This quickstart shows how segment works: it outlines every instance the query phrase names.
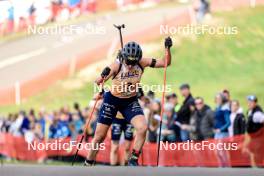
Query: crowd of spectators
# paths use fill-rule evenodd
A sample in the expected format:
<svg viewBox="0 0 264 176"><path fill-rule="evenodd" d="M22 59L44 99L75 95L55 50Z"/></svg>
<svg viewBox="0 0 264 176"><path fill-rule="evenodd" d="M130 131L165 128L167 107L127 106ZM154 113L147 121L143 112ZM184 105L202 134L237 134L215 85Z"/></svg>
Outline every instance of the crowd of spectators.
<svg viewBox="0 0 264 176"><path fill-rule="evenodd" d="M230 91L224 90L216 94L215 99L215 107L211 108L202 97L193 97L190 90L190 86L187 84L183 84L180 88L181 94L184 98L183 104L179 105L176 94L171 94L167 96L167 101L164 107L164 112L162 134L162 141L177 142L190 140L197 141L204 140L212 138L217 139L221 139L227 137L231 137L242 134L256 132L264 126L264 114L255 95L249 95L247 98L248 107L247 111L243 111L239 101L231 99ZM157 124L155 128L158 128Z"/></svg>
<svg viewBox="0 0 264 176"><path fill-rule="evenodd" d="M91 12L92 13L96 12L96 0L2 0L0 3L0 36L19 31L26 29L27 26L34 25L42 25L48 22L61 21L66 20L77 17L83 13Z"/></svg>
<svg viewBox="0 0 264 176"><path fill-rule="evenodd" d="M220 139L242 134L246 132L252 133L257 131L263 127L264 119L264 115L262 110L257 101L257 97L253 95L247 96L248 106L248 111L243 112L238 100L232 100L229 91L225 90L215 95L215 109L208 106L202 97L193 97L189 84L184 84L180 86L180 92L184 99L182 105L178 101L178 97L175 93L167 94L164 106L164 112L162 120L161 133L161 141L178 142L190 140L198 141L211 138ZM43 140L63 138L67 137L76 138L77 135L82 133L87 119L96 100L92 100L87 107L81 108L79 104L75 103L72 109L68 106L63 106L60 110L49 112L42 108L37 114L33 108L28 113L22 110L18 113L13 113L4 118L0 118L0 128L1 132L9 133L15 136L24 136L27 142L31 142L34 140ZM144 96L140 96L139 101L144 110L145 115L148 125L147 142L157 142L159 132L159 128L161 107L161 103L160 99L156 98L154 92L149 92ZM92 136L95 130L97 118L97 113L100 107L100 103L96 106L96 110L91 119L91 122L86 132L87 136Z"/></svg>
<svg viewBox="0 0 264 176"><path fill-rule="evenodd" d="M25 30L28 26L37 25L41 25L45 24L49 22L53 22L64 21L75 18L83 14L96 13L97 11L116 8L121 10L130 5L134 3L157 3L161 1L157 0L138 0L134 1L128 0L112 0L108 2L101 0L0 0L0 36L6 35L11 33ZM196 0L197 2L194 8L197 14L197 19L200 23L205 15L209 13L209 3L205 0Z"/></svg>

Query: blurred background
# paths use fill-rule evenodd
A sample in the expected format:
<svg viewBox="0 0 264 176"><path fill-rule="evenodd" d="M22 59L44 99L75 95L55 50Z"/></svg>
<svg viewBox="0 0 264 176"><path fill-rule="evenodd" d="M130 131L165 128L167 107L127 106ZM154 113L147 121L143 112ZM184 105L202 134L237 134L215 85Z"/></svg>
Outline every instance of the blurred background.
<svg viewBox="0 0 264 176"><path fill-rule="evenodd" d="M77 139L82 132L85 122L89 115L94 102L94 88L93 81L100 73L103 68L114 60L120 45L118 32L112 24L126 24L123 34L125 43L132 40L141 44L143 51L143 57L163 58L163 41L166 36L171 35L174 43L172 50L172 65L168 68L167 83L173 89L166 93L165 113L164 118L165 122L162 128L162 140L170 142L184 142L188 140L193 140L199 142L207 139L213 142L218 128L222 129L224 140L228 142L236 142L240 145L237 151L222 153L211 151L200 153L170 151L162 153L161 158L172 157L167 161L161 159L161 164L168 166L212 166L216 167L247 166L256 166L263 167L264 163L263 140L263 128L264 116L262 110L264 99L263 87L264 83L263 71L264 61L264 23L263 19L264 5L264 0L100 0L0 0L0 152L2 160L10 163L29 162L50 164L67 164L72 159L73 151L39 152L27 151L27 142L40 141ZM149 126L147 140L141 162L144 165L155 165L155 161L150 156L156 149L161 103L161 92L153 92L149 90L144 90L144 96L140 98ZM142 79L143 85L161 85L163 81L163 69L146 69ZM225 27L224 34L210 31L199 34L189 31L202 26L214 29ZM95 112L87 132L89 141L93 135L97 116ZM98 155L100 163L109 163L109 149ZM222 111L227 106L228 122L219 121L218 113ZM171 30L167 33L161 33L161 26L168 26ZM201 159L191 162L187 159L193 156ZM86 155L86 151L81 151L79 161ZM257 119L253 121L255 112L260 112ZM184 31L176 31L181 27L187 27ZM109 138L107 145L110 149Z"/></svg>

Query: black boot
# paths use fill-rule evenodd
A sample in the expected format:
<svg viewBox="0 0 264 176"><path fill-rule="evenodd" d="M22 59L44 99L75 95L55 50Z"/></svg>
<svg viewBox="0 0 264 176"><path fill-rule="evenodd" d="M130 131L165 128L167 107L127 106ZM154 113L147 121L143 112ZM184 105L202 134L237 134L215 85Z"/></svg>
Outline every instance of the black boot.
<svg viewBox="0 0 264 176"><path fill-rule="evenodd" d="M94 166L95 165L95 161L93 160L88 160L86 159L84 163L84 166Z"/></svg>
<svg viewBox="0 0 264 176"><path fill-rule="evenodd" d="M133 150L130 157L128 161L128 166L138 166L138 160L140 153L141 152L138 152L134 150Z"/></svg>

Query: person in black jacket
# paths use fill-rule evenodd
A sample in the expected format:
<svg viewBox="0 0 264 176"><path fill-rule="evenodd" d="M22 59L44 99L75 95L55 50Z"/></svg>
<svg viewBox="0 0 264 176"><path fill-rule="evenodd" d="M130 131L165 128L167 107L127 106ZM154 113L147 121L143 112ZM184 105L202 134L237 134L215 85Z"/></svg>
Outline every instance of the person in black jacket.
<svg viewBox="0 0 264 176"><path fill-rule="evenodd" d="M235 135L244 134L245 132L246 123L242 108L240 106L239 101L235 100L231 101L231 109L230 120L231 124L228 129L229 135L231 137Z"/></svg>
<svg viewBox="0 0 264 176"><path fill-rule="evenodd" d="M249 155L251 160L251 165L254 167L263 165L264 152L263 151L264 145L263 140L264 130L264 114L262 108L258 105L258 101L256 96L255 95L251 95L247 97L249 110L248 111L248 118L247 125L246 129L249 135L245 136L249 139L245 139L245 141L242 148L242 152Z"/></svg>
<svg viewBox="0 0 264 176"><path fill-rule="evenodd" d="M190 91L190 87L189 84L182 84L180 87L180 91L182 95L185 99L182 105L177 113L178 120L181 125L189 125L190 123L190 118L192 114L191 107L195 106L194 105L194 99ZM181 137L181 140L184 141L190 140L189 139L189 132L187 130L183 129L182 128L180 133Z"/></svg>
<svg viewBox="0 0 264 176"><path fill-rule="evenodd" d="M204 100L202 97L199 97L195 98L195 108L196 108L190 120L190 125L182 125L181 128L184 129L188 130L190 133L190 139L193 140L202 140L210 138L213 138L214 134L213 130L214 128L214 113L209 106L205 104Z"/></svg>
<svg viewBox="0 0 264 176"><path fill-rule="evenodd" d="M249 110L248 109L248 114L247 131L249 133L253 133L258 131L262 128L264 127L264 114L262 108L258 105L257 101L257 97L255 95L251 95L247 97Z"/></svg>

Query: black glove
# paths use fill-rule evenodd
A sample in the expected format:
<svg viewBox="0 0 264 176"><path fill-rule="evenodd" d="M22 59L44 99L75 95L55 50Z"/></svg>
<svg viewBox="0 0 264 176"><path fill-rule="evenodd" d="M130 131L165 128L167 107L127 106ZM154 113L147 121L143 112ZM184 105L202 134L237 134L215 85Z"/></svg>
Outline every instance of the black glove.
<svg viewBox="0 0 264 176"><path fill-rule="evenodd" d="M171 39L172 38L168 37L166 38L165 39L165 48L170 49L173 44Z"/></svg>
<svg viewBox="0 0 264 176"><path fill-rule="evenodd" d="M109 67L108 67L104 68L104 69L101 74L101 77L104 78L108 76L111 70Z"/></svg>

